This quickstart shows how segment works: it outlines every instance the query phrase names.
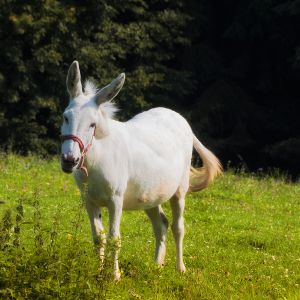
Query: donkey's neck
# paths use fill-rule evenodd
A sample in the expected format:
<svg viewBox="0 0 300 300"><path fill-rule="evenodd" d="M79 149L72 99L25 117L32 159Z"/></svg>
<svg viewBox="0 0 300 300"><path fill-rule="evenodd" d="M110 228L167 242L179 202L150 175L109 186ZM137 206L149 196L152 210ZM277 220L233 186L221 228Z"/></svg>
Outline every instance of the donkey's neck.
<svg viewBox="0 0 300 300"><path fill-rule="evenodd" d="M97 161L99 164L104 157L106 158L111 155L113 156L119 153L121 156L127 146L126 145L126 130L123 122L118 121L111 119L107 119L105 126L105 130L101 129L96 129L96 133L91 148L88 152L86 156L86 165L88 169L98 168L97 165Z"/></svg>

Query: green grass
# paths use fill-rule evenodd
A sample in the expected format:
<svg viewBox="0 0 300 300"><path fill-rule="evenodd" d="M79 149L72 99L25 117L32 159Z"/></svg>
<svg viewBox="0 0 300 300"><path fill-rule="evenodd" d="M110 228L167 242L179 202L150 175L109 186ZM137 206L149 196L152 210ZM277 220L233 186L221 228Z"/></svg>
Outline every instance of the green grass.
<svg viewBox="0 0 300 300"><path fill-rule="evenodd" d="M184 257L187 270L186 274L178 274L175 270L175 248L171 233L169 230L166 263L160 270L153 262L154 240L150 223L142 211L124 212L121 225L122 245L120 256L122 279L117 283L112 282L106 271L99 271L97 258L93 249L89 222L85 212L80 203L80 197L72 177L62 173L56 160L41 160L35 157L24 158L12 155L2 155L0 162L0 200L6 203L0 205L0 215L2 219L0 226L0 299L300 299L300 183L287 183L282 179L267 177L256 178L243 174L235 175L230 172L221 177L209 188L202 192L187 196L186 202L185 219L186 233L184 243ZM170 221L171 215L168 203L163 206ZM104 216L107 229L107 211Z"/></svg>

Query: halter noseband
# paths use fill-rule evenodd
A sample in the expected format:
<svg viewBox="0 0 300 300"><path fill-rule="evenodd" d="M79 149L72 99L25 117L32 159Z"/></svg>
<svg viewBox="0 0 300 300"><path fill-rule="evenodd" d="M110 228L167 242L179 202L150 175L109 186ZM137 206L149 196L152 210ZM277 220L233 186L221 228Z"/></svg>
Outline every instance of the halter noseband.
<svg viewBox="0 0 300 300"><path fill-rule="evenodd" d="M73 140L73 141L78 143L81 153L81 158L77 168L78 169L82 170L85 174L87 177L88 175L88 171L84 164L85 157L89 149L91 148L93 139L95 135L95 129L94 132L90 140L86 146L84 146L84 144L80 138L78 136L70 134L71 135L61 135L61 139L62 143L67 140Z"/></svg>

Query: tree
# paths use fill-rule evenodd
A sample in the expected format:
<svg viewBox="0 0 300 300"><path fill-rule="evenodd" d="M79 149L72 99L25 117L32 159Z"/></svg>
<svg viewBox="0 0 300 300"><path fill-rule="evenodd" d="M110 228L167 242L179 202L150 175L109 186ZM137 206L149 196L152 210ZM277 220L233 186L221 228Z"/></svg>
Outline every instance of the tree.
<svg viewBox="0 0 300 300"><path fill-rule="evenodd" d="M79 61L83 75L88 74L101 86L105 85L121 72L126 71L127 81L118 101L122 109L121 118L127 118L133 114L154 105L174 105L193 89L188 73L181 72L181 67L174 63L174 59L180 52L180 48L189 42L183 31L189 19L182 9L183 1L151 1L135 0L122 2L116 1L87 1L83 4L77 1L65 1L47 0L39 2L26 0L20 4L15 1L0 1L0 38L1 42L0 65L0 112L1 144L4 149L10 149L23 153L33 152L48 153L56 153L62 110L68 102L65 85L65 78L69 64L75 59Z"/></svg>

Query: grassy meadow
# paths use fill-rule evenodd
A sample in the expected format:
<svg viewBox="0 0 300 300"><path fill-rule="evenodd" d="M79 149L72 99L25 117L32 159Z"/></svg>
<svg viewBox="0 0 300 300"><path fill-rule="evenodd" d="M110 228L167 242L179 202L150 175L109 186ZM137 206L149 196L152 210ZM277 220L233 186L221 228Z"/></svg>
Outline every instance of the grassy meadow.
<svg viewBox="0 0 300 300"><path fill-rule="evenodd" d="M98 260L93 247L88 218L81 204L80 196L72 177L62 173L57 160L44 160L33 157L25 158L13 155L1 155L0 163L0 299L300 299L300 183L286 183L283 179L268 177L255 177L244 174L236 175L232 172L228 172L217 180L211 187L199 193L189 195L186 200L185 220L186 232L184 243L184 257L187 270L186 274L180 274L175 271L175 246L169 229L166 262L164 268L157 268L153 261L154 251L154 239L150 223L143 211L124 212L121 225L122 245L120 256L122 279L119 283L112 282L107 270L99 271ZM163 206L170 222L171 216L168 202ZM104 210L103 217L107 229L107 212Z"/></svg>

